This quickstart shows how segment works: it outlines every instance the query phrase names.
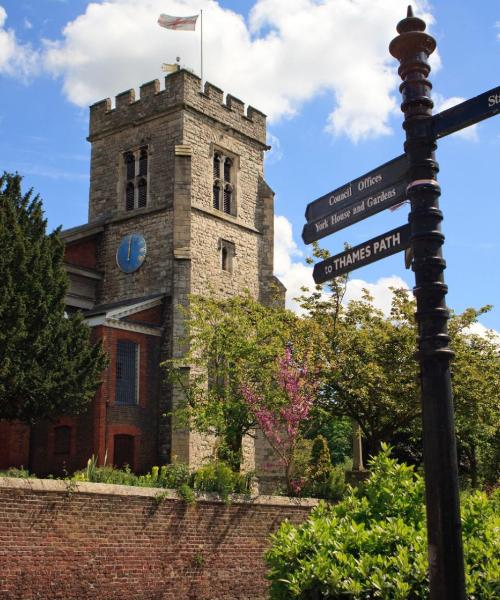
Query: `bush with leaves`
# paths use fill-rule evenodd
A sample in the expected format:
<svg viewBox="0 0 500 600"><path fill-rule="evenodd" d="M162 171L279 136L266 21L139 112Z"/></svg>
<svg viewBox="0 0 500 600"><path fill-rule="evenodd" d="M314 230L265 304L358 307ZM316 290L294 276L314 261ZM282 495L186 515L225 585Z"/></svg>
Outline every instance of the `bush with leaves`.
<svg viewBox="0 0 500 600"><path fill-rule="evenodd" d="M286 521L272 538L272 546L266 555L271 583L270 596L272 600L298 599L361 600L380 598L395 600L428 598L429 590L423 478L410 467L390 459L390 449L385 445L380 454L370 462L371 478L357 490L352 489L342 502L329 506L323 503L313 511L305 523L297 527ZM462 514L468 600L492 600L498 597L500 574L500 539L498 535L500 494L497 490L489 499L484 492L477 492L464 498Z"/></svg>
<svg viewBox="0 0 500 600"><path fill-rule="evenodd" d="M251 490L252 477L252 473L242 474L234 472L227 464L221 461L214 461L203 466L193 474L193 487L196 492L216 492L224 501L228 501L230 493L243 494L249 494Z"/></svg>
<svg viewBox="0 0 500 600"><path fill-rule="evenodd" d="M306 496L325 499L333 501L339 501L344 495L347 488L345 481L345 473L343 467L332 465L330 453L327 441L323 436L317 436L314 440L311 449L311 455L309 463L304 475L304 483L301 489L301 496Z"/></svg>

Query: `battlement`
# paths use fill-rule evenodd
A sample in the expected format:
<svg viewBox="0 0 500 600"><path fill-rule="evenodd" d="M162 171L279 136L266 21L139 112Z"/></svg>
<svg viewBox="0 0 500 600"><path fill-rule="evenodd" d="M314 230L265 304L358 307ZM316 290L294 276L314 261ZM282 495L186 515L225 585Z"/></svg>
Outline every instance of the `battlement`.
<svg viewBox="0 0 500 600"><path fill-rule="evenodd" d="M245 112L245 103L228 93L224 103L224 92L209 82L205 83L203 92L200 91L200 78L187 70L180 70L165 77L165 88L160 90L160 81L156 79L140 86L139 99L136 100L135 90L131 89L123 92L115 97L115 108L112 108L111 99L102 100L90 107L90 128L89 137L90 141L99 136L160 116L166 112L188 106L266 145L266 115L249 105Z"/></svg>

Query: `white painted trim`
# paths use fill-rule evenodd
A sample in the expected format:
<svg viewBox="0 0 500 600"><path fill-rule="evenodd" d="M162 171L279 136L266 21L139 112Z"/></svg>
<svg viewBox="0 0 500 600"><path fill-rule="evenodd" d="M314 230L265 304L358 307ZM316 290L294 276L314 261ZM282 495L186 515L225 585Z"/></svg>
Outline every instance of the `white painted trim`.
<svg viewBox="0 0 500 600"><path fill-rule="evenodd" d="M129 321L123 321L119 319L106 317L105 315L97 315L99 316L92 317L85 320L88 326L92 327L101 326L128 331L135 332L157 337L162 337L162 331L152 327L145 325Z"/></svg>
<svg viewBox="0 0 500 600"><path fill-rule="evenodd" d="M115 308L107 311L106 316L108 318L117 319L122 318L153 307L160 305L164 298L163 296L161 297L147 300L131 305L124 306Z"/></svg>

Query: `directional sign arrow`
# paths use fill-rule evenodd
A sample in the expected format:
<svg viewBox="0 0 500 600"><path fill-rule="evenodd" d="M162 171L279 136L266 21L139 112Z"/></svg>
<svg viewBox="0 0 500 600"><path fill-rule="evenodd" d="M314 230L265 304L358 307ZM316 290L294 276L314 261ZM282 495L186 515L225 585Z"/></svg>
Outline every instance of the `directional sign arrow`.
<svg viewBox="0 0 500 600"><path fill-rule="evenodd" d="M432 121L434 134L438 139L500 113L500 86L499 86L461 103L433 116Z"/></svg>
<svg viewBox="0 0 500 600"><path fill-rule="evenodd" d="M406 191L407 183L403 181L365 197L342 208L338 208L321 218L308 223L303 227L302 238L305 244L309 244L377 213L383 210L403 202L406 198Z"/></svg>
<svg viewBox="0 0 500 600"><path fill-rule="evenodd" d="M308 204L306 210L305 215L308 222L321 218L335 210L351 204L380 190L387 188L404 179L405 179L408 167L407 156L404 154L353 180L345 185L336 189Z"/></svg>
<svg viewBox="0 0 500 600"><path fill-rule="evenodd" d="M409 247L410 241L410 226L407 224L376 237L364 243L354 247L340 254L331 257L319 263L314 266L313 277L316 284L322 283L366 265L404 250Z"/></svg>

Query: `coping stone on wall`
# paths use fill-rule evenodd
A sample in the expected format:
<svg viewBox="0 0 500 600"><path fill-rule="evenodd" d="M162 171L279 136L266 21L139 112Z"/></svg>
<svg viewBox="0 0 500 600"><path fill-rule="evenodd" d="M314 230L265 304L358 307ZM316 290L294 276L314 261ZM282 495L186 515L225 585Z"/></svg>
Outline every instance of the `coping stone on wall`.
<svg viewBox="0 0 500 600"><path fill-rule="evenodd" d="M166 500L182 500L181 496L174 490L170 490L163 488L151 488L111 484L46 479L0 477L0 489L21 490L28 490L34 492L73 493L124 496L147 497L153 498L159 494ZM235 495L230 496L232 504L268 505L286 507L313 507L319 504L319 500L311 498L293 498L282 496L250 495ZM219 496L214 493L196 494L196 502L222 502Z"/></svg>

